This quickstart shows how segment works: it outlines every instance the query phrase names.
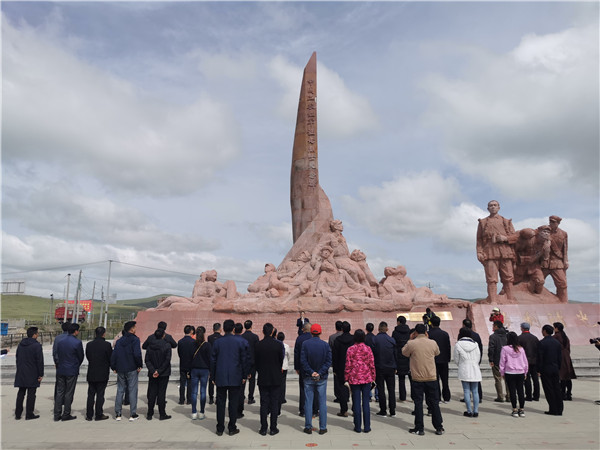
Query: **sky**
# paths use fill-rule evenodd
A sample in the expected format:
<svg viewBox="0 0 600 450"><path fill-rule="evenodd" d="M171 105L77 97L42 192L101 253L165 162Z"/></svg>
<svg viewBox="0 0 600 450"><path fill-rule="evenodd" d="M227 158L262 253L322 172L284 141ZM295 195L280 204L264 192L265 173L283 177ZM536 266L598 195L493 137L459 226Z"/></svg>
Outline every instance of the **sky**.
<svg viewBox="0 0 600 450"><path fill-rule="evenodd" d="M334 217L342 220L350 249L361 248L376 278L382 278L384 266L405 265L414 283L453 298L485 298L485 276L475 253L476 219L487 216L487 202L495 198L517 229L547 224L549 215L562 216L561 228L569 233L569 298L577 301L599 302L599 3L593 2L61 2L2 2L2 280L25 280L26 294L64 298L70 272L70 299L82 270L82 298L99 297L102 291L123 300L165 293L189 296L200 272L216 268L220 280L235 280L241 292L262 273L265 262L280 263L292 244L289 181L294 131L303 69L316 50L320 183L331 201ZM556 292L549 276L545 287Z"/></svg>

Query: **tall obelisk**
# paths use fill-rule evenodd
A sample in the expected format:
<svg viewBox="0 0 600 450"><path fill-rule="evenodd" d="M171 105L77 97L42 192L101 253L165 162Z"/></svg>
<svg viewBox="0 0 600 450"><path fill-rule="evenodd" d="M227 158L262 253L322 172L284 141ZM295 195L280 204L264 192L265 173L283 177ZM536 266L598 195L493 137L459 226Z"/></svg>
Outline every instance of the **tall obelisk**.
<svg viewBox="0 0 600 450"><path fill-rule="evenodd" d="M285 259L291 258L303 250L310 249L317 243L321 233L329 230L329 223L333 218L330 201L319 184L318 158L317 121L317 74L316 53L314 51L304 70L300 94L292 158L290 194L294 245Z"/></svg>

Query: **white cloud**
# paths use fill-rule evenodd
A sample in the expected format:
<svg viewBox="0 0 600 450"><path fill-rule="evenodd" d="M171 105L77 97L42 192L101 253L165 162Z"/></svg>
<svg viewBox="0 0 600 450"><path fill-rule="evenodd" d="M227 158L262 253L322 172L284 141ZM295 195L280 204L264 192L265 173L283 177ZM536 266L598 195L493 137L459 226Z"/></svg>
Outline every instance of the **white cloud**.
<svg viewBox="0 0 600 450"><path fill-rule="evenodd" d="M463 171L486 179L497 188L517 198L559 192L566 187L598 191L598 32L596 27L568 29L562 32L540 36L531 34L524 36L520 44L511 52L501 55L471 51L471 64L459 77L452 79L442 75L429 75L421 85L430 96L432 106L425 118L429 123L440 127L445 131L449 155Z"/></svg>
<svg viewBox="0 0 600 450"><path fill-rule="evenodd" d="M318 82L317 87L317 95L319 130L319 134L326 137L347 138L360 135L364 133L376 130L379 126L378 119L371 106L368 99L348 87L341 76L321 63L317 62L317 69ZM281 57L276 57L270 62L269 69L272 76L284 90L279 109L279 113L288 120L296 119L300 89L299 84L302 79L303 68L294 65Z"/></svg>
<svg viewBox="0 0 600 450"><path fill-rule="evenodd" d="M239 154L239 128L229 108L205 95L191 98L187 105L177 105L155 100L141 92L130 82L116 77L78 58L65 49L65 45L28 26L16 27L3 18L3 157L6 162L25 160L51 161L93 177L112 187L151 194L179 194L194 191Z"/></svg>

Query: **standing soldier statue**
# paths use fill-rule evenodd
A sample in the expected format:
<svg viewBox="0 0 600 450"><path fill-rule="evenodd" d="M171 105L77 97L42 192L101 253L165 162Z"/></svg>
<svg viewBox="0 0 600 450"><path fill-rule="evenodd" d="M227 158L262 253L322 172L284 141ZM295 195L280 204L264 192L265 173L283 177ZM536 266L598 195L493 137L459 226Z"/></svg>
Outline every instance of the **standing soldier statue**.
<svg viewBox="0 0 600 450"><path fill-rule="evenodd" d="M549 216L550 236L550 255L549 260L542 263L542 270L545 279L549 274L552 278L556 288L556 294L562 303L568 303L566 271L569 266L567 253L568 247L568 237L567 233L558 227L562 219L555 215Z"/></svg>

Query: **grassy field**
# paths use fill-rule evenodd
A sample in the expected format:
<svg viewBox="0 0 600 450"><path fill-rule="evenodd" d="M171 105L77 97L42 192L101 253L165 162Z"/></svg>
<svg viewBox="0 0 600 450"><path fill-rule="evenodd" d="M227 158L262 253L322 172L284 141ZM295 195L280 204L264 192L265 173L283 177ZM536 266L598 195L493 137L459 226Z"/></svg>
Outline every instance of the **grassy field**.
<svg viewBox="0 0 600 450"><path fill-rule="evenodd" d="M54 313L54 308L62 302L54 300L54 307L51 308L50 299L41 297L22 295L1 295L0 300L0 319L4 321L10 319L24 319L31 323L43 324L45 319L50 314L53 321ZM120 301L115 304L109 304L108 313L108 319L115 321L121 322L132 319L138 311L143 310L147 308L156 306L158 298L168 295L169 294L162 294L153 297ZM102 301L93 301L94 323L97 323Z"/></svg>

